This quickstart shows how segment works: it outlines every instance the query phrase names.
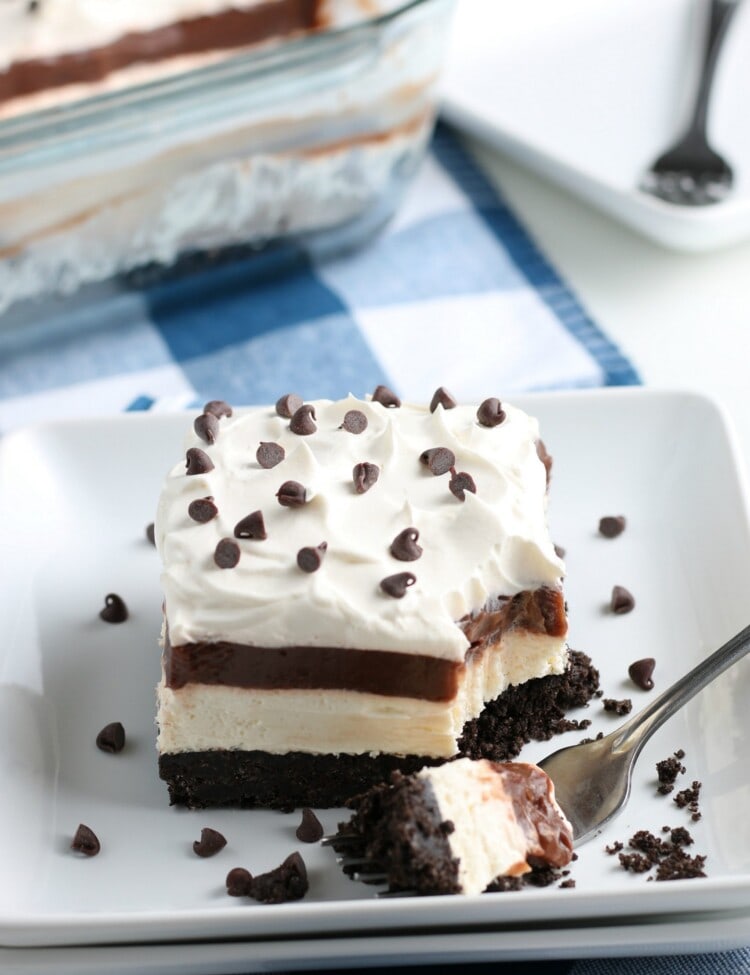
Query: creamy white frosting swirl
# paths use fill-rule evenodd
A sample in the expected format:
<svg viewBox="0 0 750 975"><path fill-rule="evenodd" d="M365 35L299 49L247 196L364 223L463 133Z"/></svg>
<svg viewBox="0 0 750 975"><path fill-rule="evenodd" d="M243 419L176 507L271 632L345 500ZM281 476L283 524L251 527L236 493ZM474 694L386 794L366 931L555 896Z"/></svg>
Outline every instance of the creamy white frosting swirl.
<svg viewBox="0 0 750 975"><path fill-rule="evenodd" d="M396 409L350 397L344 401L315 401L317 432L309 436L295 435L271 407L242 411L221 420L217 441L209 446L191 432L184 446L204 449L215 466L206 474L186 475L183 459L168 474L158 508L155 539L162 558L166 613L172 644L222 640L268 647L300 645L389 650L462 661L469 643L455 621L482 608L491 597L560 584L563 565L554 550L546 522L546 472L536 453L537 421L505 403L506 419L493 429L478 424L475 405L430 413L426 407L406 404ZM219 539L232 537L236 523L255 510L262 510L268 537L262 541L238 539L242 557L233 569L219 569L212 556ZM461 503L449 490L450 473L435 477L419 458L430 447L447 447L455 453L457 470L470 473L478 490ZM389 551L392 540L405 528L416 527L423 553L415 562L398 561ZM282 508L275 494L286 480L300 481L308 493L303 508ZM300 571L295 560L300 547L328 544L321 568L312 574ZM351 470L362 461L380 467L378 482L364 494L355 493ZM266 471L254 459L260 441L280 443L287 454L282 464ZM401 600L385 594L379 585L383 577L411 571L417 578ZM187 515L190 501L211 495L220 514L208 523L198 524ZM345 413L357 409L367 416L367 429L359 435L340 429Z"/></svg>

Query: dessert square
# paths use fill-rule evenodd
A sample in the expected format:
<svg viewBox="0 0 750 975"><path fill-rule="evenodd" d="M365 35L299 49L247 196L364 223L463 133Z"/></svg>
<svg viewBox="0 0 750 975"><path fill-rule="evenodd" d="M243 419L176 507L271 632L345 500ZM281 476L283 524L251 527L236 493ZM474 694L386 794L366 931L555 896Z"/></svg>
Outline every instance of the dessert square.
<svg viewBox="0 0 750 975"><path fill-rule="evenodd" d="M208 403L187 440L185 457L169 473L158 506L155 536L164 567L163 676L158 688L158 765L174 802L196 807L218 804L283 808L337 806L398 770L407 773L465 755L499 760L514 756L526 740L569 727L564 711L587 700L597 687L597 674L586 656L568 651L562 563L550 538L547 522L547 490L551 460L540 441L537 422L520 410L491 398L478 406L459 405L441 389L429 406L404 404L380 386L371 399L305 402L290 393L272 406L234 412L225 403Z"/></svg>

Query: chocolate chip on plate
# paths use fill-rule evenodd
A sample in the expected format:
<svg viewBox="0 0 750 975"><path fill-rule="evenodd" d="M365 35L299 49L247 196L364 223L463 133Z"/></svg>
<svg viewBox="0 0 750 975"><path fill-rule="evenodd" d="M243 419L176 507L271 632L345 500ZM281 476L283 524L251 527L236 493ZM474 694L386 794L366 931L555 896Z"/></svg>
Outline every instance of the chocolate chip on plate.
<svg viewBox="0 0 750 975"><path fill-rule="evenodd" d="M653 674L655 667L655 658L643 658L630 664L628 671L630 679L640 688L644 690L650 690L654 688Z"/></svg>
<svg viewBox="0 0 750 975"><path fill-rule="evenodd" d="M191 502L188 507L188 514L191 519L199 523L206 523L210 521L218 515L218 510L212 495L207 497L196 499Z"/></svg>
<svg viewBox="0 0 750 975"><path fill-rule="evenodd" d="M471 475L465 472L457 472L453 471L449 483L449 487L452 494L460 501L465 501L466 491L476 494L477 490L476 485Z"/></svg>
<svg viewBox="0 0 750 975"><path fill-rule="evenodd" d="M348 432L355 434L361 434L368 427L368 421L366 416L361 410L350 410L345 414L341 428Z"/></svg>
<svg viewBox="0 0 750 975"><path fill-rule="evenodd" d="M317 429L315 422L316 416L314 405L308 404L302 404L295 412L291 418L290 425L290 430L297 435L304 436L310 435L315 433Z"/></svg>
<svg viewBox="0 0 750 975"><path fill-rule="evenodd" d="M380 587L386 594L394 598L401 598L405 595L408 588L415 584L416 580L416 576L410 572L402 572L386 577L381 580Z"/></svg>
<svg viewBox="0 0 750 975"><path fill-rule="evenodd" d="M213 413L205 413L198 416L194 422L194 430L197 435L208 444L213 444L218 436L219 430L219 420Z"/></svg>
<svg viewBox="0 0 750 975"><path fill-rule="evenodd" d="M506 415L499 400L494 396L483 401L478 408L477 413L477 418L480 425L487 427L495 427L504 421Z"/></svg>
<svg viewBox="0 0 750 975"><path fill-rule="evenodd" d="M239 546L233 539L227 538L223 538L217 543L214 554L214 561L219 568L224 569L234 568L239 562L241 552Z"/></svg>
<svg viewBox="0 0 750 975"><path fill-rule="evenodd" d="M97 855L100 851L100 841L92 829L84 824L79 824L70 845L71 849L84 855L90 857Z"/></svg>
<svg viewBox="0 0 750 975"><path fill-rule="evenodd" d="M203 409L203 413L212 415L219 419L226 417L230 417L234 414L232 408L229 404L222 400L213 400L206 403Z"/></svg>
<svg viewBox="0 0 750 975"><path fill-rule="evenodd" d="M619 585L615 585L612 590L610 606L612 612L619 615L629 613L635 607L635 600L632 594L624 587Z"/></svg>
<svg viewBox="0 0 750 975"><path fill-rule="evenodd" d="M327 542L323 541L317 547L304 547L299 550L297 554L297 564L300 569L305 572L310 573L317 571L320 567L327 549Z"/></svg>
<svg viewBox="0 0 750 975"><path fill-rule="evenodd" d="M626 518L621 515L617 516L605 516L600 519L599 524L599 533L606 538L614 538L622 534L626 527Z"/></svg>
<svg viewBox="0 0 750 975"><path fill-rule="evenodd" d="M449 391L444 386L438 387L433 395L429 408L431 413L434 413L440 404L445 410L454 409L457 405L457 401Z"/></svg>
<svg viewBox="0 0 750 975"><path fill-rule="evenodd" d="M390 408L397 408L401 406L401 400L394 392L384 385L378 385L375 389L372 395L372 401L379 403L384 406Z"/></svg>
<svg viewBox="0 0 750 975"><path fill-rule="evenodd" d="M324 830L322 825L312 809L306 807L302 809L302 817L300 825L297 827L295 835L300 842L311 843L318 842L324 834Z"/></svg>
<svg viewBox="0 0 750 975"><path fill-rule="evenodd" d="M390 547L390 552L393 557L401 561L413 561L419 559L423 551L422 547L417 544L419 536L419 531L413 527L408 527L399 533L394 539Z"/></svg>
<svg viewBox="0 0 750 975"><path fill-rule="evenodd" d="M121 722L113 722L108 724L100 730L96 738L96 744L99 749L105 752L115 754L122 751L125 745L126 739L125 730Z"/></svg>
<svg viewBox="0 0 750 975"><path fill-rule="evenodd" d="M455 464L456 459L454 454L449 448L441 447L426 449L420 456L420 462L428 467L432 474L436 476L440 476L448 472Z"/></svg>
<svg viewBox="0 0 750 975"><path fill-rule="evenodd" d="M306 490L304 486L298 482L290 480L283 483L276 494L277 499L279 504L286 507L300 507L304 505L306 501Z"/></svg>
<svg viewBox="0 0 750 975"><path fill-rule="evenodd" d="M219 832L209 827L205 827L201 829L200 840L194 841L192 847L194 852L199 856L205 858L213 856L226 846L226 838Z"/></svg>
<svg viewBox="0 0 750 975"><path fill-rule="evenodd" d="M265 526L263 515L261 510L256 510L239 521L234 528L234 536L238 538L257 540L263 540L267 539L267 532Z"/></svg>
<svg viewBox="0 0 750 975"><path fill-rule="evenodd" d="M196 475L206 473L214 469L214 465L209 456L201 448L189 448L186 453L186 475Z"/></svg>
<svg viewBox="0 0 750 975"><path fill-rule="evenodd" d="M276 414L284 418L291 419L296 411L303 405L303 399L298 395L294 393L288 393L278 399L275 405Z"/></svg>
<svg viewBox="0 0 750 975"><path fill-rule="evenodd" d="M281 445L274 442L261 442L256 452L256 459L261 468L267 469L271 469L281 463L285 458L285 450Z"/></svg>
<svg viewBox="0 0 750 975"><path fill-rule="evenodd" d="M228 895L238 897L248 895L252 881L252 876L249 871L241 867L236 867L228 872L225 882Z"/></svg>
<svg viewBox="0 0 750 975"><path fill-rule="evenodd" d="M367 462L357 463L353 469L352 474L355 489L356 493L361 494L366 493L378 480L380 471L379 467L375 464Z"/></svg>
<svg viewBox="0 0 750 975"><path fill-rule="evenodd" d="M150 522L146 527L145 531L146 537L149 543L153 546L155 546L155 527L154 522Z"/></svg>
<svg viewBox="0 0 750 975"><path fill-rule="evenodd" d="M128 619L128 610L126 605L122 598L115 593L110 593L105 596L105 604L99 614L100 618L106 622L114 624L118 624L123 622Z"/></svg>

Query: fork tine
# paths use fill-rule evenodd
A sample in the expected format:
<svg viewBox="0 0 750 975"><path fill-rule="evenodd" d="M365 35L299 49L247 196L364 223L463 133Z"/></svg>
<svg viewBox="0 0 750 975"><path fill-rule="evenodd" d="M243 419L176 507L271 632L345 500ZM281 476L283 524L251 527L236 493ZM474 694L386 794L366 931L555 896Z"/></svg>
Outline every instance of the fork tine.
<svg viewBox="0 0 750 975"><path fill-rule="evenodd" d="M388 879L388 874L381 872L376 873L360 872L356 871L351 874L352 880L369 885L375 885L387 883Z"/></svg>

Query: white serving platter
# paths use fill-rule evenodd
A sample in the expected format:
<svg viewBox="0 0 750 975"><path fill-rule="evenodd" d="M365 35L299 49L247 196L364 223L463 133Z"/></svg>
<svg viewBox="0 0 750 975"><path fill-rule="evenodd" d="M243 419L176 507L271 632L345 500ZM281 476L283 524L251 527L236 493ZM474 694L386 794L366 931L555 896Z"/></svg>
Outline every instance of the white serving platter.
<svg viewBox="0 0 750 975"><path fill-rule="evenodd" d="M331 850L297 843L298 814L228 810L196 812L168 808L165 788L157 777L153 722L160 614L158 557L145 538L163 476L179 456L188 415L126 415L107 419L51 424L15 433L0 443L0 506L4 521L0 584L0 775L4 785L0 834L4 838L3 883L0 887L0 946L7 948L185 941L424 936L426 945L439 934L515 932L681 922L690 940L690 912L708 912L719 925L750 913L750 795L745 744L750 734L750 666L744 661L700 695L660 730L641 756L628 809L598 837L582 847L572 872L576 889L544 888L491 896L375 900L372 889L350 882L337 870ZM571 644L591 654L600 669L605 695L644 704L649 696L628 682L627 665L641 656L657 658L656 685L660 690L747 623L747 595L750 590L750 532L745 488L731 434L718 407L695 395L633 389L522 396L516 402L539 415L546 444L555 457L551 502L553 536L567 551ZM708 878L660 883L623 872L603 847L645 828L658 832L663 824L688 826L696 839L691 852L706 853ZM257 873L271 868L299 848L310 870L311 889L304 901L269 907L228 897L223 887L227 870L240 864ZM695 824L666 797L655 794L655 763L680 748L686 751L684 785L701 780L703 820ZM99 728L114 719L124 722L129 744L120 755L103 754L93 744ZM89 860L70 853L70 839L80 821L92 827L103 842L100 855ZM192 843L207 824L225 833L229 846L206 861L193 855ZM106 592L122 594L132 611L127 623L111 627L97 618ZM638 602L632 614L614 617L605 608L614 583L629 587ZM602 514L626 514L628 530L616 540L604 540L595 530ZM618 722L596 702L577 716L592 718L589 736ZM523 758L534 760L561 743L580 740L581 731L525 748ZM343 813L332 809L319 814L331 831Z"/></svg>
<svg viewBox="0 0 750 975"><path fill-rule="evenodd" d="M733 193L720 205L696 208L672 206L637 189L648 166L680 135L689 115L701 58L706 5L692 0L571 0L563 5L553 0L529 0L522 4L499 3L495 0L459 0L442 88L444 118L487 142L521 163L666 247L695 253L733 244L750 237L750 127L747 123L747 93L750 82L750 5L742 4L735 16L720 59L709 118L711 140L733 166L737 182Z"/></svg>

